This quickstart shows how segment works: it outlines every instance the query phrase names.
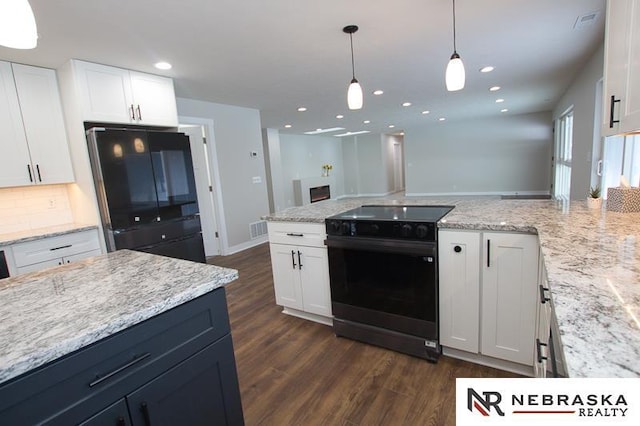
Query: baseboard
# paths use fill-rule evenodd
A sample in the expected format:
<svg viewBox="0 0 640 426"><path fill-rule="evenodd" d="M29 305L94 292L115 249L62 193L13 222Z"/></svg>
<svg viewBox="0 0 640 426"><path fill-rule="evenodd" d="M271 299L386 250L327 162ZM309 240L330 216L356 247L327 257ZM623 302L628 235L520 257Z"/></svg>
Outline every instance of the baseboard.
<svg viewBox="0 0 640 426"><path fill-rule="evenodd" d="M315 314L302 311L293 308L283 307L282 313L303 319L313 321L325 325L329 326L333 326L333 318L330 318Z"/></svg>
<svg viewBox="0 0 640 426"><path fill-rule="evenodd" d="M225 256L234 254L245 250L262 244L268 242L268 235L264 235L264 236L248 241L244 243L229 247L224 250L221 250L221 255Z"/></svg>
<svg viewBox="0 0 640 426"><path fill-rule="evenodd" d="M500 196L507 195L511 196L542 195L550 195L549 191L543 191L509 191L475 192L441 192L419 193L412 193L406 192L405 196L409 197L410 196Z"/></svg>
<svg viewBox="0 0 640 426"><path fill-rule="evenodd" d="M478 364L530 377L534 377L533 366L528 366L508 361L498 359L479 354L463 351L456 349L442 346L442 353L443 355L477 364Z"/></svg>

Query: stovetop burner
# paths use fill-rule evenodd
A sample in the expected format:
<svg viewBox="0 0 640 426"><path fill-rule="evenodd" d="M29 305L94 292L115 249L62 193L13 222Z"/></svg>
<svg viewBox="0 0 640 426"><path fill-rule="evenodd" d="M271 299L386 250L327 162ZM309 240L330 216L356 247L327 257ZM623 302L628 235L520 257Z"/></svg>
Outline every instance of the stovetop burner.
<svg viewBox="0 0 640 426"><path fill-rule="evenodd" d="M454 208L454 206L416 205L403 206L393 205L366 205L330 217L325 220L328 236L353 237L369 237L429 241L437 241L436 223Z"/></svg>

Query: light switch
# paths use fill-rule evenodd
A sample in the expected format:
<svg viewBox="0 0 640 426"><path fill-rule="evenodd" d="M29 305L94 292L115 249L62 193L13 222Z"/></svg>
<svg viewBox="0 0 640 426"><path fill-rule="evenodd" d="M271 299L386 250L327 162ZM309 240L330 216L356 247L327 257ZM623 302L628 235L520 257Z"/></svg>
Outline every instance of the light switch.
<svg viewBox="0 0 640 426"><path fill-rule="evenodd" d="M255 184L258 184L262 182L262 180L260 176L255 176L252 178L252 182Z"/></svg>

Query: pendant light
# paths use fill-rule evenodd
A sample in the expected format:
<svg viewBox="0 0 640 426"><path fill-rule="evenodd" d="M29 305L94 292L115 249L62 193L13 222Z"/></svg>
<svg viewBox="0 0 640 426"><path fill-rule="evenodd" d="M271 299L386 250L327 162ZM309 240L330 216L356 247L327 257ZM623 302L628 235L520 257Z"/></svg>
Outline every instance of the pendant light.
<svg viewBox="0 0 640 426"><path fill-rule="evenodd" d="M353 46L352 35L358 30L358 26L354 25L350 25L343 28L343 32L344 32L350 35L351 54L352 64L352 79L349 86L347 96L348 108L351 110L357 110L362 108L363 104L363 93L362 88L359 83L355 76L355 71L353 50Z"/></svg>
<svg viewBox="0 0 640 426"><path fill-rule="evenodd" d="M456 50L456 38L455 15L455 0L453 0L453 33L454 51L447 66L445 79L446 81L446 86L448 91L457 91L463 89L465 84L465 72L463 63L459 55Z"/></svg>
<svg viewBox="0 0 640 426"><path fill-rule="evenodd" d="M31 49L36 47L37 43L37 31L36 24L32 9L27 0L2 0L0 3L0 45L11 48L22 49Z"/></svg>

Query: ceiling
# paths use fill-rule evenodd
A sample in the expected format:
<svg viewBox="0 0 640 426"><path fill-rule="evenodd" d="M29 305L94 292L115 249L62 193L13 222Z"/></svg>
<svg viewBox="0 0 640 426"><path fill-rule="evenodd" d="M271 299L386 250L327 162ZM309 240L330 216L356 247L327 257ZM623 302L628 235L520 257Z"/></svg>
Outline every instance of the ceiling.
<svg viewBox="0 0 640 426"><path fill-rule="evenodd" d="M38 24L39 40L37 49L23 51L0 47L0 59L55 68L74 58L174 77L177 96L259 109L263 127L276 128L288 133L301 133L319 128L344 127L348 131L370 130L377 133L390 133L424 123L444 126L438 119L445 116L446 124L471 118L551 110L579 70L603 42L605 0L457 0L456 5L457 50L464 62L467 76L465 90L448 93L444 86L444 71L452 51L452 0L333 0L311 1L289 0L30 0ZM356 76L364 88L364 109L350 112L346 104L346 92L351 76L349 36L341 31L349 23L361 27L353 37ZM579 28L573 28L580 17L598 11L597 19ZM174 64L170 71L157 71L152 65L161 59ZM485 74L477 70L491 64L496 70ZM373 96L374 89L383 89L384 95ZM502 86L496 93L487 90L494 85ZM309 109L305 112L296 112L301 105ZM497 105L497 97L506 100ZM413 103L403 108L402 102Z"/></svg>

